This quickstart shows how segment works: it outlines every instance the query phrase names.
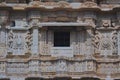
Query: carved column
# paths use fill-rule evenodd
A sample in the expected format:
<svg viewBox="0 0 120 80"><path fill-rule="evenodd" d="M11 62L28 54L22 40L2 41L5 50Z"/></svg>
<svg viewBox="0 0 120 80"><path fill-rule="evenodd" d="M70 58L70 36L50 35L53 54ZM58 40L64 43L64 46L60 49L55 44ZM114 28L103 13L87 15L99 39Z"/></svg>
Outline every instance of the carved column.
<svg viewBox="0 0 120 80"><path fill-rule="evenodd" d="M33 28L33 34L32 47L32 55L34 56L38 56L39 52L38 54L38 37L39 31L38 30L39 24L39 20L38 19L34 19L31 21L31 25Z"/></svg>
<svg viewBox="0 0 120 80"><path fill-rule="evenodd" d="M36 27L34 28L33 29L33 42L31 43L33 43L32 47L32 51L33 55L36 55L37 57L38 53L38 28Z"/></svg>
<svg viewBox="0 0 120 80"><path fill-rule="evenodd" d="M48 30L47 35L47 39L48 49L47 53L48 51L48 55L50 53L51 47L53 47L54 44L53 39L54 39L53 36L54 38L53 33L51 30Z"/></svg>
<svg viewBox="0 0 120 80"><path fill-rule="evenodd" d="M76 52L76 32L74 31L72 31L70 35L70 39L71 37L70 41L70 45L73 49L73 53L75 56Z"/></svg>
<svg viewBox="0 0 120 80"><path fill-rule="evenodd" d="M6 27L8 18L9 12L5 10L0 10L1 15L0 16L0 58L7 56L6 55L6 49L7 45L6 47L7 43L7 32Z"/></svg>
<svg viewBox="0 0 120 80"><path fill-rule="evenodd" d="M118 33L118 55L120 55L120 30Z"/></svg>
<svg viewBox="0 0 120 80"><path fill-rule="evenodd" d="M49 54L48 47L48 43L47 45L48 39L48 37L47 33L48 35L47 29L41 29L39 33L39 51L41 55L48 55ZM49 37L50 37L50 36L49 35Z"/></svg>
<svg viewBox="0 0 120 80"><path fill-rule="evenodd" d="M76 38L77 42L76 51L78 55L84 55L85 51L85 43L86 31L80 30L79 31L78 29Z"/></svg>
<svg viewBox="0 0 120 80"><path fill-rule="evenodd" d="M86 31L82 31L82 29L79 34L80 38L80 54L83 55L84 55L86 50L85 49L85 41L86 35Z"/></svg>
<svg viewBox="0 0 120 80"><path fill-rule="evenodd" d="M7 34L5 28L0 28L0 57L5 57L6 53L6 48L7 40L6 42Z"/></svg>
<svg viewBox="0 0 120 80"><path fill-rule="evenodd" d="M94 53L92 43L92 37L91 39L92 35L92 30L91 29L87 29L87 33L86 38L87 38L86 43L86 55L85 53L86 57L87 58L91 58L91 55Z"/></svg>

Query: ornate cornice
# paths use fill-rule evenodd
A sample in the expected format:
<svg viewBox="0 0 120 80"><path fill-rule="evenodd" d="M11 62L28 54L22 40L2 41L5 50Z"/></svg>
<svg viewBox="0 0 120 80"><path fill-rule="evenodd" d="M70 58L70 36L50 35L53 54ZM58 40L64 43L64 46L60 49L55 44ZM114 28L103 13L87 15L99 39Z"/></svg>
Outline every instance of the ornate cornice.
<svg viewBox="0 0 120 80"><path fill-rule="evenodd" d="M30 4L18 4L10 5L6 3L2 2L4 3L0 3L0 7L1 9L4 8L10 8L14 10L25 10L34 9L49 10L61 10L59 9L68 10L86 10L87 9L92 10L96 10L99 11L97 10L104 11L112 11L112 10L120 8L120 7L119 3L118 5L106 4L97 5L95 2L87 1L83 3L78 3L80 6L76 8L71 4L73 3L69 3L65 1L53 2L47 2L33 1L33 2L28 3Z"/></svg>

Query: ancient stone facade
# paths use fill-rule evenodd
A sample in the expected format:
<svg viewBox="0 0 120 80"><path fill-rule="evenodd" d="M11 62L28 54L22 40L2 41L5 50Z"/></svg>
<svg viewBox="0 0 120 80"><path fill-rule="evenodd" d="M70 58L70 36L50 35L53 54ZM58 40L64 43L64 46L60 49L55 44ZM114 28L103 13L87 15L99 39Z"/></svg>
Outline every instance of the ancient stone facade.
<svg viewBox="0 0 120 80"><path fill-rule="evenodd" d="M74 80L78 79L89 80L113 80L120 79L120 0L0 0L0 79L7 80L60 80Z"/></svg>

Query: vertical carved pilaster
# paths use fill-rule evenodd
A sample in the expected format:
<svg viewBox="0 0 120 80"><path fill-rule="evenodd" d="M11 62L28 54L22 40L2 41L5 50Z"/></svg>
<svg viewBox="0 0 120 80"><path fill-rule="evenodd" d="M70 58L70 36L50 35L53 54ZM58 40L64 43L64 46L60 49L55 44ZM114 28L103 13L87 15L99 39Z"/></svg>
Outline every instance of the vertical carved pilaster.
<svg viewBox="0 0 120 80"><path fill-rule="evenodd" d="M92 38L91 38L93 35L91 30L89 29L87 30L86 39L87 37L86 42L86 55L85 53L86 57L86 58L91 57L92 54L94 53L92 43Z"/></svg>
<svg viewBox="0 0 120 80"><path fill-rule="evenodd" d="M50 32L46 30L40 30L39 35L39 51L41 55L48 55L50 51L50 47L52 43L51 42L51 32Z"/></svg>
<svg viewBox="0 0 120 80"><path fill-rule="evenodd" d="M50 52L51 47L53 47L54 42L53 41L54 37L53 39L53 32L49 30L48 31L47 35L48 39L47 37L48 41L47 39L48 49L48 55Z"/></svg>
<svg viewBox="0 0 120 80"><path fill-rule="evenodd" d="M80 35L79 33L80 39L80 54L83 55L84 55L86 50L85 49L85 44L86 32L84 31L80 31Z"/></svg>
<svg viewBox="0 0 120 80"><path fill-rule="evenodd" d="M80 31L77 31L77 36L76 37L77 41L76 44L77 42L76 47L76 54L79 55L80 55L81 50L79 49L81 49L80 46L80 41L81 37L78 35L80 35Z"/></svg>
<svg viewBox="0 0 120 80"><path fill-rule="evenodd" d="M120 30L118 33L118 55L120 55Z"/></svg>
<svg viewBox="0 0 120 80"><path fill-rule="evenodd" d="M76 52L76 32L74 31L73 30L70 34L70 45L73 49L73 53L75 56Z"/></svg>
<svg viewBox="0 0 120 80"><path fill-rule="evenodd" d="M3 28L4 29L0 28L0 55L1 59L3 57L5 57L6 53L6 49L7 45L6 47L7 41L7 33L5 29Z"/></svg>
<svg viewBox="0 0 120 80"><path fill-rule="evenodd" d="M32 45L33 43L32 48L32 54L37 56L38 54L38 28L33 28L33 40Z"/></svg>

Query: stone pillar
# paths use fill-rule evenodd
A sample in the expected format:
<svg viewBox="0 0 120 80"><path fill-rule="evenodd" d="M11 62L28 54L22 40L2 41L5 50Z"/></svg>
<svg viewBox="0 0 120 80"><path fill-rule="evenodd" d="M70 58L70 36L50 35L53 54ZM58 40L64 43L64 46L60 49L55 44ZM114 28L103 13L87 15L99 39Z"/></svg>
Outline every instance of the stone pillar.
<svg viewBox="0 0 120 80"><path fill-rule="evenodd" d="M32 55L34 56L38 56L39 52L38 54L38 36L39 32L37 27L33 28L33 36L32 45L33 43L32 48Z"/></svg>
<svg viewBox="0 0 120 80"><path fill-rule="evenodd" d="M118 33L118 44L117 42L118 46L118 55L120 55L120 30Z"/></svg>
<svg viewBox="0 0 120 80"><path fill-rule="evenodd" d="M87 38L86 43L86 55L85 53L86 58L91 58L91 55L94 53L92 43L92 33L91 29L87 29L87 33L86 38Z"/></svg>
<svg viewBox="0 0 120 80"><path fill-rule="evenodd" d="M7 49L6 51L7 45L6 47L7 43L7 32L5 26L1 26L0 31L0 58L2 58L6 56L7 53Z"/></svg>
<svg viewBox="0 0 120 80"><path fill-rule="evenodd" d="M73 30L70 34L70 47L74 48L73 49L73 55L76 55L76 32L74 31Z"/></svg>

